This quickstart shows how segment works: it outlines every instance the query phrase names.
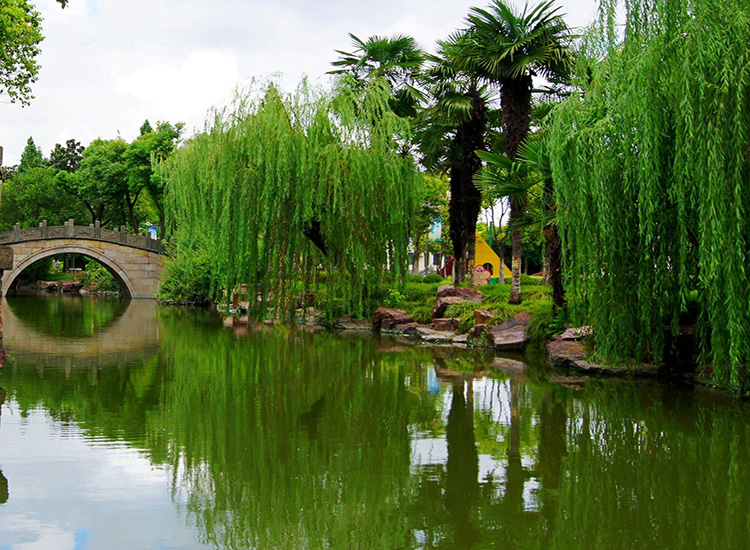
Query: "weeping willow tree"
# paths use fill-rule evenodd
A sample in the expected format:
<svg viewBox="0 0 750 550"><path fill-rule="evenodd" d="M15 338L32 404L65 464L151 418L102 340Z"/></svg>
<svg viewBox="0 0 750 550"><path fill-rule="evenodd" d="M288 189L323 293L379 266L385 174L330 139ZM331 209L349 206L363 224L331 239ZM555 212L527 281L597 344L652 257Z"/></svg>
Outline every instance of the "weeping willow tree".
<svg viewBox="0 0 750 550"><path fill-rule="evenodd" d="M676 325L691 300L697 300L702 365L711 371L716 382L744 392L748 389L748 364L750 360L750 286L746 267L750 234L749 130L750 120L750 2L743 0L628 0L625 5L626 25L622 34L614 24L618 1L604 1L600 22L584 46L579 81L583 93L562 103L552 130L552 162L568 271L568 297L580 316L594 324L597 352L612 361L632 357L658 360L662 357L666 323Z"/></svg>
<svg viewBox="0 0 750 550"><path fill-rule="evenodd" d="M284 96L271 84L260 94L242 96L230 109L215 113L209 128L176 153L170 168L168 199L178 247L206 261L212 296L218 300L244 283L260 296L259 311L270 305L282 313L295 309L302 290L313 288L318 273L327 272L327 292L353 313L361 313L369 291L377 288L388 278L402 276L406 271L409 227L418 178L412 159L397 152L409 126L390 109L391 90L383 79L375 79L364 93L355 93L345 88L330 96L302 85L293 95Z"/></svg>

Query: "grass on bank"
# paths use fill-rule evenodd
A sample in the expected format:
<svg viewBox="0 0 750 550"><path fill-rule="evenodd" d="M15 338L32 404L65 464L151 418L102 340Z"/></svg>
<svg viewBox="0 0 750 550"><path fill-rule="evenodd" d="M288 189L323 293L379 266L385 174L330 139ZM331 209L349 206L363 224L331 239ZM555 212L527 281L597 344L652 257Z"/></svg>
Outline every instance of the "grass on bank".
<svg viewBox="0 0 750 550"><path fill-rule="evenodd" d="M475 324L474 311L478 309L484 309L496 316L488 322L489 326L499 325L523 311L529 312L532 316L526 331L533 342L542 342L564 330L565 320L562 315L555 315L551 298L551 288L543 284L540 277L522 276L522 303L518 305L507 304L510 293L510 284L491 284L476 288L483 294L483 303L461 303L450 305L444 316L459 319L459 332L466 332ZM381 305L401 309L411 314L416 322L426 324L431 323L437 290L441 285L450 283L449 279L433 279L428 277L410 276L403 289L389 289Z"/></svg>
<svg viewBox="0 0 750 550"><path fill-rule="evenodd" d="M487 310L496 316L487 324L494 325L501 324L522 311L528 311L532 317L527 329L530 339L535 342L542 342L564 329L565 319L553 312L550 287L542 284L541 277L522 275L522 305L509 305L510 284L490 284L479 288L483 295L483 303L454 304L448 310L445 316L459 318L459 332L467 332L474 324L474 310L479 309ZM365 312L365 317L372 315L377 307L384 306L403 310L409 313L416 322L426 324L431 322L437 291L440 286L451 283L450 279L443 278L436 274L422 275L408 275L404 284L387 288L372 290L366 300L369 306ZM165 264L164 275L158 298L165 303L204 304L210 302L210 271L206 257L178 256ZM314 305L323 325L332 325L338 318L352 313L340 297L329 295L326 272L317 274L312 300L301 299L298 308ZM305 294L300 283L294 283L299 285L300 297Z"/></svg>

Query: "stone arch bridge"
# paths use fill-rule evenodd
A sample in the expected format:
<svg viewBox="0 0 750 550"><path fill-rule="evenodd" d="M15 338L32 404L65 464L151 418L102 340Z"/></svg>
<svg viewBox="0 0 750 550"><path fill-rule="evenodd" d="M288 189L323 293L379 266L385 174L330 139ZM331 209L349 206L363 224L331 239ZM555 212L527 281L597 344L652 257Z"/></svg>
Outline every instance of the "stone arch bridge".
<svg viewBox="0 0 750 550"><path fill-rule="evenodd" d="M35 228L21 228L18 223L13 230L0 233L0 244L13 250L12 268L9 259L2 262L5 269L2 276L2 295L6 293L20 273L27 267L38 261L50 256L68 253L84 255L103 265L115 278L125 296L133 298L154 298L158 288L160 272L163 264L164 247L160 241L145 236L130 234L124 226L117 230L101 228L98 223L87 226L76 226L72 219L61 226L50 226L44 221Z"/></svg>

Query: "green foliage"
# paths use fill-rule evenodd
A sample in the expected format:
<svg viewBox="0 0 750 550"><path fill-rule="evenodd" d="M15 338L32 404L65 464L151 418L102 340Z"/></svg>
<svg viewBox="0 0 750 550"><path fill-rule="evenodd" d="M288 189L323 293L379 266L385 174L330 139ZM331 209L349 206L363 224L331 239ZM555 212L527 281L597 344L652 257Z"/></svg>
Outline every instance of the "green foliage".
<svg viewBox="0 0 750 550"><path fill-rule="evenodd" d="M42 18L39 12L35 9L34 5L26 0L4 0L0 5L0 43L2 47L0 51L0 95L7 95L11 103L18 102L27 106L32 98L30 85L36 80L39 69L39 65L35 58L39 55L40 51L39 45L43 38L41 26ZM64 8L67 4L67 0L57 0Z"/></svg>
<svg viewBox="0 0 750 550"><path fill-rule="evenodd" d="M435 224L440 223L445 230L448 226L448 193L449 183L447 178L424 174L423 183L419 188L421 192L415 199L416 211L413 224L413 244L416 254L424 251L427 235L430 230ZM433 252L436 244L439 252L444 252L442 243L430 242Z"/></svg>
<svg viewBox="0 0 750 550"><path fill-rule="evenodd" d="M400 35L391 37L373 36L364 41L350 33L355 48L353 52L337 51L341 56L339 60L332 62L333 66L342 68L334 70L329 73L338 75L342 85L357 89L365 89L375 78L384 78L392 92L389 103L394 113L402 117L412 117L416 115L417 109L424 96L415 84L425 57L413 37Z"/></svg>
<svg viewBox="0 0 750 550"><path fill-rule="evenodd" d="M17 166L0 166L0 181L5 183L9 181L16 175L17 171Z"/></svg>
<svg viewBox="0 0 750 550"><path fill-rule="evenodd" d="M446 279L445 279L436 273L428 273L428 274L424 276L424 282L429 284L438 283L442 283L446 282Z"/></svg>
<svg viewBox="0 0 750 550"><path fill-rule="evenodd" d="M50 155L49 161L49 165L59 171L73 172L77 171L80 167L83 156L84 147L80 143L73 139L68 139L64 148L61 144L56 144Z"/></svg>
<svg viewBox="0 0 750 550"><path fill-rule="evenodd" d="M521 80L532 73L554 81L566 75L570 69L570 58L569 51L572 35L569 28L559 12L559 7L554 7L554 1L546 1L538 3L530 9L527 3L521 11L515 10L510 4L500 0L493 0L487 9L471 8L468 18L469 30L462 40L459 63L488 81Z"/></svg>
<svg viewBox="0 0 750 550"><path fill-rule="evenodd" d="M473 177L482 164L474 151L485 148L488 131L489 91L481 85L476 75L460 69L449 54L455 45L454 39L439 43L439 54L428 57L428 65L423 75L423 84L429 95L429 101L417 120L417 134L422 163L427 169L449 174L450 201L448 211L448 224L444 224L443 235L449 238L455 260L454 269L455 280L459 282L465 278L469 270L467 252L475 237L477 220L482 204L481 192L473 182Z"/></svg>
<svg viewBox="0 0 750 550"><path fill-rule="evenodd" d="M537 287L538 292L526 290L523 293L524 304L509 304L508 299L510 292L510 285L489 285L481 287L484 301L480 304L467 302L450 305L446 312L445 317L454 317L459 319L459 331L466 332L475 324L474 311L478 309L484 309L496 316L487 323L492 326L501 324L523 311L529 312L533 318L539 315L545 316L552 311L552 304L549 298L550 290L546 287ZM545 323L541 319L539 323Z"/></svg>
<svg viewBox="0 0 750 550"><path fill-rule="evenodd" d="M405 297L402 293L397 290L392 289L388 293L387 297L383 301L383 305L390 308L398 308L402 307L405 301Z"/></svg>
<svg viewBox="0 0 750 550"><path fill-rule="evenodd" d="M543 285L540 277L523 276L522 280L524 285L523 295L524 299L545 299L549 297L551 293L551 289L547 286ZM480 290L483 294L485 302L494 304L506 301L510 293L510 286L507 284L503 285L499 284L493 284L482 286Z"/></svg>
<svg viewBox="0 0 750 550"><path fill-rule="evenodd" d="M531 276L523 274L522 273L521 278L522 285L527 286L529 285L534 286L544 285L543 278L538 276Z"/></svg>
<svg viewBox="0 0 750 550"><path fill-rule="evenodd" d="M435 282L431 282L424 280L419 283L406 283L404 290L404 294L407 301L413 302L417 302L425 300L432 300L434 301L438 287L444 282L442 278Z"/></svg>
<svg viewBox="0 0 750 550"><path fill-rule="evenodd" d="M141 126L139 131L139 135L143 136L144 135L153 132L153 128L150 123L148 119L147 118Z"/></svg>
<svg viewBox="0 0 750 550"><path fill-rule="evenodd" d="M566 319L566 314L561 310L556 311L551 307L539 308L537 309L526 327L526 331L529 337L530 342L536 344L542 344L550 340L554 335L562 333L565 329Z"/></svg>
<svg viewBox="0 0 750 550"><path fill-rule="evenodd" d="M159 234L163 237L165 230L165 209L164 204L165 182L161 170L157 169L159 164L165 161L173 154L183 128L183 123L172 124L165 122L158 122L156 130L153 129L147 119L141 127L139 137L134 140L123 154L123 159L127 165L129 181L129 189L131 194L146 189L158 213Z"/></svg>
<svg viewBox="0 0 750 550"><path fill-rule="evenodd" d="M607 1L598 30L585 40L577 83L583 93L569 99L556 110L550 139L558 205L566 205L559 217L567 262L569 292L577 305L576 317L595 324L597 352L613 362L633 356L658 362L662 355L665 323L676 322L692 291L698 290L702 365L712 365L715 382L742 392L748 387L750 356L750 284L747 267L747 244L750 237L750 164L747 153L750 146L749 75L750 12L744 0L666 0L659 2L637 0L626 3L627 22L622 43L612 25L619 2Z"/></svg>
<svg viewBox="0 0 750 550"><path fill-rule="evenodd" d="M46 219L50 225L61 225L70 218L80 220L85 219L86 212L82 203L63 191L57 182L54 168L41 168L32 168L17 174L11 180L4 183L2 191L2 201L0 205L0 229L11 230L16 222L20 223L22 227L33 227L38 225L42 220Z"/></svg>
<svg viewBox="0 0 750 550"><path fill-rule="evenodd" d="M389 86L378 78L362 94L343 88L333 97L302 86L294 95L284 96L272 85L262 95L239 98L231 111L217 112L205 133L196 135L171 159L168 201L179 248L209 251L210 294L218 300L229 290L244 282L262 292L261 309L271 305L279 312L293 312L297 282L313 290L320 268L328 273L327 291L330 297L344 300L353 314L363 314L369 293L405 273L410 221L418 180L412 160L399 154L397 137L408 133L408 126L388 108Z"/></svg>
<svg viewBox="0 0 750 550"><path fill-rule="evenodd" d="M157 298L161 301L180 304L204 304L209 302L211 298L211 281L208 255L206 251L201 252L193 251L181 247L173 257L165 261L162 273L162 277Z"/></svg>
<svg viewBox="0 0 750 550"><path fill-rule="evenodd" d="M95 261L90 260L86 267L86 275L82 281L83 285L93 285L96 292L115 292L120 291L120 287L114 277L107 268Z"/></svg>
<svg viewBox="0 0 750 550"><path fill-rule="evenodd" d="M410 308L409 312L415 322L423 324L429 324L432 319L433 309L434 309L432 305L420 305Z"/></svg>
<svg viewBox="0 0 750 550"><path fill-rule="evenodd" d="M45 163L41 149L37 147L32 137L29 137L26 145L22 153L21 159L17 171L20 174L32 169L44 167Z"/></svg>
<svg viewBox="0 0 750 550"><path fill-rule="evenodd" d="M520 279L522 243L521 230L517 227L527 208L530 183L523 170L513 170L518 166L515 162L521 146L528 136L531 122L532 95L534 91L532 76L542 76L552 81L566 78L571 64L569 52L572 36L570 30L552 1L542 2L530 9L526 6L522 11L517 11L501 0L494 0L487 9L472 8L467 18L468 28L454 36L448 55L460 69L485 82L499 87L501 97L504 155L492 155L497 162L506 161L504 177L496 182L503 188L501 195L510 197L511 209L513 276L509 301L516 304L521 302L521 284Z"/></svg>
<svg viewBox="0 0 750 550"><path fill-rule="evenodd" d="M4 93L9 97L11 102L19 101L23 104L28 104L31 97L30 84L35 81L39 66L35 59L40 52L38 45L43 39L41 32L41 16L37 10L25 0L4 1L0 8L0 44L2 44L2 54L0 54L0 93Z"/></svg>
<svg viewBox="0 0 750 550"><path fill-rule="evenodd" d="M128 169L123 157L128 145L123 139L108 140L96 139L84 150L80 169L74 173L58 172L57 182L65 191L81 200L89 211L91 222L99 221L104 226L116 227L129 221L133 230L137 230L138 225L133 219L133 212L138 193L130 193Z"/></svg>

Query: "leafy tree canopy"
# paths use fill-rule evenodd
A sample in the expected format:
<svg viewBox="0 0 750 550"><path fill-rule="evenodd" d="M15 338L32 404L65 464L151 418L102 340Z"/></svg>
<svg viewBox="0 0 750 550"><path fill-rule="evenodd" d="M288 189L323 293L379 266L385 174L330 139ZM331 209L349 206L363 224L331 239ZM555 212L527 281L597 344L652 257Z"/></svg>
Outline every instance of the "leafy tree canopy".
<svg viewBox="0 0 750 550"><path fill-rule="evenodd" d="M344 88L332 96L303 86L293 95L284 97L271 85L260 96L240 98L232 111L218 113L207 130L188 141L172 158L168 198L178 244L204 258L208 250L214 297L220 298L243 283L260 292L264 303L272 302L280 312L295 308L295 281L310 288L321 268L328 274L328 294L351 305L350 311L362 313L369 293L379 287L388 276L403 275L418 175L410 158L398 154L394 137L408 131L408 125L389 109L390 85L381 79L375 79L363 94Z"/></svg>
<svg viewBox="0 0 750 550"><path fill-rule="evenodd" d="M142 135L152 132L153 132L153 129L148 119L146 119L140 128L140 130L139 134Z"/></svg>
<svg viewBox="0 0 750 550"><path fill-rule="evenodd" d="M425 56L413 37L401 35L391 37L373 36L364 41L350 33L354 48L352 52L337 50L341 57L332 63L337 69L328 73L339 75L345 85L355 88L365 88L374 78L384 78L389 85L393 95L390 101L392 109L400 116L414 116L423 97L416 84Z"/></svg>
<svg viewBox="0 0 750 550"><path fill-rule="evenodd" d="M39 65L36 58L40 52L39 45L43 39L41 26L42 18L39 12L35 9L34 5L26 0L3 0L0 6L0 95L6 95L12 103L17 101L23 104L28 104L32 98L30 85L36 80L39 69ZM57 0L64 8L67 4L67 0Z"/></svg>
<svg viewBox="0 0 750 550"><path fill-rule="evenodd" d="M59 171L74 172L79 169L82 161L84 148L80 143L73 139L68 139L64 148L61 144L56 144L49 157L49 165Z"/></svg>
<svg viewBox="0 0 750 550"><path fill-rule="evenodd" d="M32 137L28 137L27 144L22 153L21 159L17 172L22 173L33 168L38 168L45 165L45 161L41 149L37 147Z"/></svg>
<svg viewBox="0 0 750 550"><path fill-rule="evenodd" d="M622 360L635 356L660 361L664 349L664 323L676 326L692 301L697 303L703 365L711 365L714 380L742 392L750 388L750 282L747 265L750 236L750 163L747 152L750 148L750 78L746 69L750 64L750 13L745 0L634 0L626 2L626 27L623 35L612 26L619 1L603 1L603 16L596 32L585 39L577 82L583 93L566 100L554 113L550 147L560 223L569 275L569 301L581 318L594 324L598 353L611 360Z"/></svg>
<svg viewBox="0 0 750 550"><path fill-rule="evenodd" d="M127 143L121 139L109 140L96 139L84 150L80 168L76 173L60 172L57 178L58 183L64 190L80 199L84 203L90 214L92 222L98 221L103 225L117 226L125 221L128 216L126 197L129 192L129 175L123 155L127 148Z"/></svg>
<svg viewBox="0 0 750 550"><path fill-rule="evenodd" d="M128 168L129 174L129 185L131 192L135 193L145 189L151 198L158 213L159 218L160 234L164 235L165 225L165 209L164 204L165 182L160 171L153 168L168 159L173 153L180 137L184 124L180 123L173 125L167 122L158 122L155 131L147 119L141 127L141 135L130 144L124 154L123 158Z"/></svg>
<svg viewBox="0 0 750 550"><path fill-rule="evenodd" d="M32 227L46 219L50 225L61 225L69 219L85 220L85 209L82 203L62 190L58 185L55 178L56 170L51 167L34 167L16 175L13 179L3 184L0 218L2 230L10 230L17 221L23 227Z"/></svg>

